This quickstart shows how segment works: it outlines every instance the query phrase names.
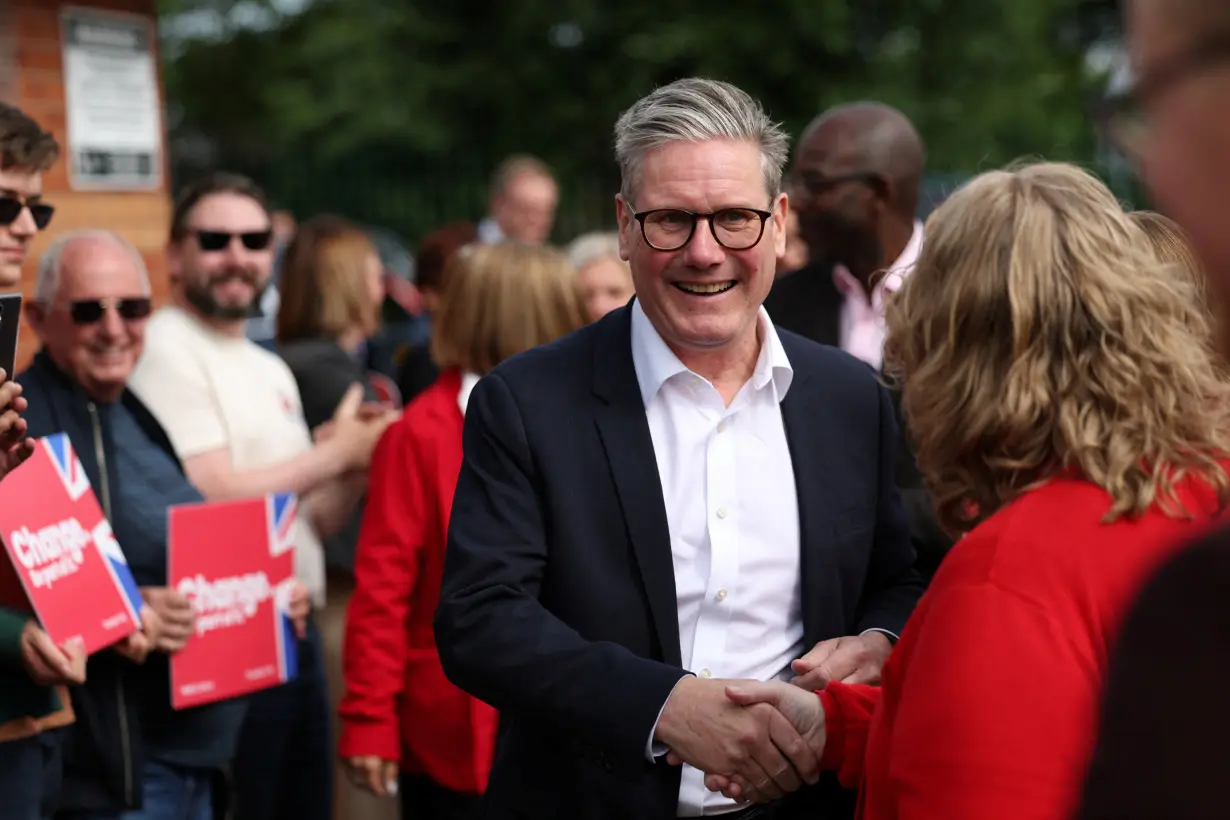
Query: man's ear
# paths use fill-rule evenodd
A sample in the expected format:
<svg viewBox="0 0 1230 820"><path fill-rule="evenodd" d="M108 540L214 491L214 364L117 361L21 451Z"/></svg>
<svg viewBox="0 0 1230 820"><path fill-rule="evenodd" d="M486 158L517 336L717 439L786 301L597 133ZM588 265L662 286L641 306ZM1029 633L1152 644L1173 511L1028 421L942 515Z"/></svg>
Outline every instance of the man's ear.
<svg viewBox="0 0 1230 820"><path fill-rule="evenodd" d="M28 326L42 339L46 316L44 306L34 301L26 301L23 305L23 311L25 320Z"/></svg>
<svg viewBox="0 0 1230 820"><path fill-rule="evenodd" d="M635 221L631 207L624 201L621 194L617 194L615 198L619 241L619 248L620 258L625 261L629 260L634 241L633 230L633 225Z"/></svg>
<svg viewBox="0 0 1230 820"><path fill-rule="evenodd" d="M775 254L779 258L785 255L787 235L787 217L789 210L789 196L783 191L778 196L773 205L771 219L774 226L774 234L773 238Z"/></svg>

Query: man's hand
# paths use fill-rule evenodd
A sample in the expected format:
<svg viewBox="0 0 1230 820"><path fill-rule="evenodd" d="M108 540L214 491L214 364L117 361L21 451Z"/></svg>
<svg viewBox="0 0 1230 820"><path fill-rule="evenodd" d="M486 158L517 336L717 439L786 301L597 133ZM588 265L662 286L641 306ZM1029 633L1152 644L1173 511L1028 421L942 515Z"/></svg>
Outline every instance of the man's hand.
<svg viewBox="0 0 1230 820"><path fill-rule="evenodd" d="M34 683L48 686L60 684L79 685L85 683L87 656L82 642L76 639L68 641L61 647L57 647L37 622L31 620L26 622L21 638L21 657L23 666Z"/></svg>
<svg viewBox="0 0 1230 820"><path fill-rule="evenodd" d="M796 686L809 691L822 690L830 681L876 685L880 683L882 669L892 651L892 644L885 634L878 632L869 632L863 635L843 637L820 642L803 657L792 662L792 670L798 675L791 682Z"/></svg>
<svg viewBox="0 0 1230 820"><path fill-rule="evenodd" d="M364 405L362 387L356 383L351 386L339 404L331 421L324 424L332 426L319 431L317 436L324 443L338 447L348 470L365 469L369 465L372 451L386 428L397 418L397 412L386 409L374 409L379 406Z"/></svg>
<svg viewBox="0 0 1230 820"><path fill-rule="evenodd" d="M195 626L195 615L191 602L186 595L168 587L141 587L141 593L149 607L157 615L159 626L153 644L155 650L170 654L182 650L193 633Z"/></svg>
<svg viewBox="0 0 1230 820"><path fill-rule="evenodd" d="M780 681L764 682L733 683L726 687L726 694L734 702L746 707L754 707L758 704L767 704L788 721L793 729L803 740L818 761L822 757L826 740L825 715L820 698L813 691L806 691ZM705 784L712 791L719 791L726 797L742 801L762 802L768 799L755 784L738 775L731 777L706 772Z"/></svg>
<svg viewBox="0 0 1230 820"><path fill-rule="evenodd" d="M688 675L676 685L660 717L654 739L670 748L670 761L687 763L704 772L741 777L763 800L775 799L800 788L803 781L814 784L818 779L819 757L785 719L767 704L757 703L744 707L727 696L726 685L744 686L745 682L697 679Z"/></svg>
<svg viewBox="0 0 1230 820"><path fill-rule="evenodd" d="M393 408L377 402L363 402L354 415L360 421L381 421ZM312 431L313 442L317 444L326 442L334 438L337 432L337 423L331 419L315 427Z"/></svg>
<svg viewBox="0 0 1230 820"><path fill-rule="evenodd" d="M27 408L27 401L21 397L22 387L15 382L9 381L0 386L0 407L4 411L0 415L0 480L22 464L34 452L35 442L27 437L27 423L21 416ZM0 379L7 378L5 372L0 368Z"/></svg>
<svg viewBox="0 0 1230 820"><path fill-rule="evenodd" d="M395 761L383 760L375 756L363 756L344 759L344 765L353 784L360 788L382 797L396 796L398 789L399 764Z"/></svg>
<svg viewBox="0 0 1230 820"><path fill-rule="evenodd" d="M297 638L301 640L306 637L307 620L311 610L311 602L309 592L306 586L296 579L292 584L288 604L288 613L294 626Z"/></svg>
<svg viewBox="0 0 1230 820"><path fill-rule="evenodd" d="M114 647L116 652L137 664L143 663L154 646L161 630L161 620L155 611L148 605L143 605L140 612L142 628L128 636Z"/></svg>

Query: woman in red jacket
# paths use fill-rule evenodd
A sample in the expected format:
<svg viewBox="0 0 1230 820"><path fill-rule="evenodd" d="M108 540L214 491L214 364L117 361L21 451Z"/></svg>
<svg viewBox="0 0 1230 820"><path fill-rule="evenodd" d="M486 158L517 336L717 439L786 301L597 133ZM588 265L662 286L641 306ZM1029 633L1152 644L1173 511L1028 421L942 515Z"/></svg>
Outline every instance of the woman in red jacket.
<svg viewBox="0 0 1230 820"><path fill-rule="evenodd" d="M860 788L860 817L879 820L1063 820L1074 810L1093 741L1108 652L1127 604L1152 568L1223 509L1229 492L1223 461L1230 448L1230 391L1213 356L1194 289L1157 264L1143 234L1099 181L1071 165L1041 164L981 175L952 196L928 221L922 257L889 308L886 362L902 383L904 408L939 516L949 530L962 534L908 623L882 674L882 688L833 681L817 694L790 684L733 683L729 693L738 703L776 703L847 786ZM710 776L710 787L755 800L754 785Z"/></svg>
<svg viewBox="0 0 1230 820"><path fill-rule="evenodd" d="M341 720L340 753L357 784L381 795L400 793L405 818L475 818L492 761L497 722L495 710L451 685L442 670L434 640L432 622L441 581L450 509L462 459L463 418L468 395L478 379L506 358L583 326L585 318L573 271L559 252L543 247L503 244L466 247L450 262L433 338L433 356L443 370L435 383L416 398L382 438L373 456L368 497L356 554L356 588L349 605L344 648L345 691L339 710Z"/></svg>

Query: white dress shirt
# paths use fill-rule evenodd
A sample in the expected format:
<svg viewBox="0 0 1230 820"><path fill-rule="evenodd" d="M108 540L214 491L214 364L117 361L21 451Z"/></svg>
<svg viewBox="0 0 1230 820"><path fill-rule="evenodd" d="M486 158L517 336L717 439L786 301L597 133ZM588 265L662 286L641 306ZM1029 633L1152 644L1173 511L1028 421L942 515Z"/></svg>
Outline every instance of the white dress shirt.
<svg viewBox="0 0 1230 820"><path fill-rule="evenodd" d="M801 601L800 533L795 479L779 405L789 388L794 373L768 315L762 308L759 316L760 353L752 376L728 407L713 385L684 366L656 332L638 301L632 307L632 356L645 407L662 486L672 550L682 665L700 677L766 680L791 676L789 663L804 652ZM717 815L740 809L737 804L705 788L701 771L684 766L677 813L681 817ZM650 736L647 755L665 753Z"/></svg>

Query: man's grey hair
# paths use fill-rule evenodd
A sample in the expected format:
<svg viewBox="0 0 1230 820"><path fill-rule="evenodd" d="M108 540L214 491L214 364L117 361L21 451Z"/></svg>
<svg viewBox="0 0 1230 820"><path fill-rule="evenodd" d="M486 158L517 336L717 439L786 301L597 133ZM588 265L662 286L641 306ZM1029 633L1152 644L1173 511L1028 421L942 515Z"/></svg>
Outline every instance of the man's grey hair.
<svg viewBox="0 0 1230 820"><path fill-rule="evenodd" d="M620 254L618 233L612 232L594 232L584 234L576 238L568 247L567 252L568 260L572 267L578 271L591 263L601 260L610 258L623 263Z"/></svg>
<svg viewBox="0 0 1230 820"><path fill-rule="evenodd" d="M73 244L80 241L99 241L110 242L124 249L131 257L135 266L142 278L144 295L150 295L151 289L147 267L141 254L126 238L113 231L97 229L81 229L67 232L58 236L49 246L40 258L34 292L34 302L47 307L53 303L59 289L62 257L66 250Z"/></svg>
<svg viewBox="0 0 1230 820"><path fill-rule="evenodd" d="M621 115L615 126L615 152L621 175L621 196L631 206L645 153L673 142L700 142L714 140L733 140L753 143L759 147L766 191L774 200L780 192L783 173L789 151L789 138L781 126L770 118L760 103L739 88L729 83L701 78L687 78L661 87L641 99Z"/></svg>

